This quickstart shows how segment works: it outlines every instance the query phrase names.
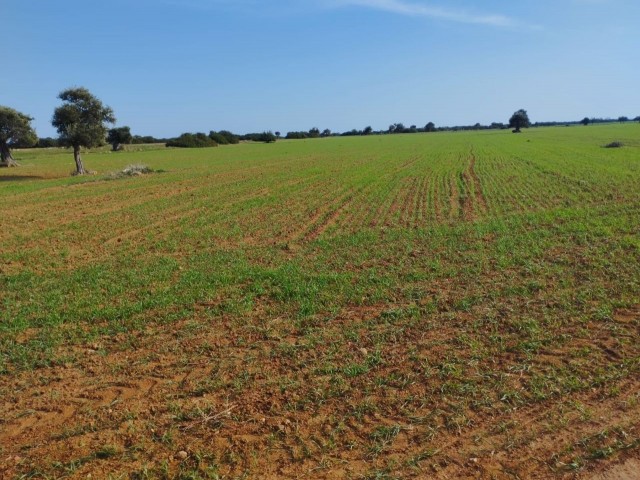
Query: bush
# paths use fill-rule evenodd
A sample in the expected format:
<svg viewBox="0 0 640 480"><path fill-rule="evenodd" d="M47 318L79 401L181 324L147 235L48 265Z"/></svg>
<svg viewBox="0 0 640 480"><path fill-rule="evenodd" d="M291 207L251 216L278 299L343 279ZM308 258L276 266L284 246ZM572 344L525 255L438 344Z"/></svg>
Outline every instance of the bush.
<svg viewBox="0 0 640 480"><path fill-rule="evenodd" d="M624 146L623 142L615 141L605 145L605 148L620 148Z"/></svg>
<svg viewBox="0 0 640 480"><path fill-rule="evenodd" d="M229 144L238 144L240 140L238 135L236 135L229 131L223 130L221 130L218 134L225 138Z"/></svg>
<svg viewBox="0 0 640 480"><path fill-rule="evenodd" d="M166 147L194 148L217 147L218 145L217 143L204 133L198 133L194 134L188 133L183 133L180 137L171 140L166 143Z"/></svg>
<svg viewBox="0 0 640 480"><path fill-rule="evenodd" d="M229 144L229 142L226 137L221 134L214 131L209 132L209 138L211 139L220 145L225 145Z"/></svg>

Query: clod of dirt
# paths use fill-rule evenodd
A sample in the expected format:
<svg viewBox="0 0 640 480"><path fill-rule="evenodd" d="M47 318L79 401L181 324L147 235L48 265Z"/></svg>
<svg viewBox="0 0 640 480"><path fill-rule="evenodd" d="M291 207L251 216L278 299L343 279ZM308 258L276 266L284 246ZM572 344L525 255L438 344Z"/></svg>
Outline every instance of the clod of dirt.
<svg viewBox="0 0 640 480"><path fill-rule="evenodd" d="M185 451L183 450L176 453L175 458L179 460L186 460L188 456L188 453Z"/></svg>
<svg viewBox="0 0 640 480"><path fill-rule="evenodd" d="M364 356L367 356L368 354L368 350L365 348L363 347L359 349L360 353Z"/></svg>

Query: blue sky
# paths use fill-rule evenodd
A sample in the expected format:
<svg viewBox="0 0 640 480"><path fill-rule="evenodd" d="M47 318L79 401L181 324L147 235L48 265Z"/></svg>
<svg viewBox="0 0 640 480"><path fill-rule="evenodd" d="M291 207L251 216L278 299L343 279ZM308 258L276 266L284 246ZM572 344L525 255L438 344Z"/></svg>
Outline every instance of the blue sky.
<svg viewBox="0 0 640 480"><path fill-rule="evenodd" d="M119 125L129 125L137 135L174 136L186 131L232 130L236 132L308 130L313 127L342 131L371 125L376 129L386 129L390 123L452 125L506 121L516 109L527 108L532 121L579 119L585 116L640 116L640 0L346 0L118 0L0 0L3 37L0 48L3 67L0 79L0 103L32 115L39 136L55 136L50 120L60 91L71 86L85 86L114 109Z"/></svg>

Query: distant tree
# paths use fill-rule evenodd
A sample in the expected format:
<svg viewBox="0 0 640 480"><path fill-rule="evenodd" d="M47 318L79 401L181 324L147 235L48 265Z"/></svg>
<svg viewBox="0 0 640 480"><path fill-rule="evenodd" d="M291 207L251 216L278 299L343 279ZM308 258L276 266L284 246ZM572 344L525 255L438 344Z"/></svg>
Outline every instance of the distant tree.
<svg viewBox="0 0 640 480"><path fill-rule="evenodd" d="M184 133L176 138L166 142L166 147L193 148L197 148L216 147L219 145L207 135L203 133L198 133L194 134L190 133Z"/></svg>
<svg viewBox="0 0 640 480"><path fill-rule="evenodd" d="M285 138L288 139L303 139L308 138L308 133L306 132L301 132L291 131L293 132L288 132Z"/></svg>
<svg viewBox="0 0 640 480"><path fill-rule="evenodd" d="M362 133L364 135L369 135L371 134L373 130L371 126L366 126Z"/></svg>
<svg viewBox="0 0 640 480"><path fill-rule="evenodd" d="M166 143L166 139L158 139L152 136L146 136L134 135L131 143L136 144L149 144L162 143Z"/></svg>
<svg viewBox="0 0 640 480"><path fill-rule="evenodd" d="M395 123L395 124L389 126L389 133L396 133L394 134L404 133L408 131L405 127L403 123Z"/></svg>
<svg viewBox="0 0 640 480"><path fill-rule="evenodd" d="M514 129L514 133L520 133L522 128L528 128L530 125L530 121L527 113L525 109L520 109L513 114L509 120L509 127Z"/></svg>
<svg viewBox="0 0 640 480"><path fill-rule="evenodd" d="M417 133L418 130L416 125L411 125L409 128L409 133Z"/></svg>
<svg viewBox="0 0 640 480"><path fill-rule="evenodd" d="M621 116L618 118L618 122L622 123L630 121L629 120L629 118L625 116Z"/></svg>
<svg viewBox="0 0 640 480"><path fill-rule="evenodd" d="M220 145L227 145L230 143L229 142L226 137L219 133L214 131L210 131L209 135L208 135L210 139L211 139Z"/></svg>
<svg viewBox="0 0 640 480"><path fill-rule="evenodd" d="M590 119L588 117L584 117L581 121L580 123L584 125L584 126L588 126L590 122Z"/></svg>
<svg viewBox="0 0 640 480"><path fill-rule="evenodd" d="M267 131L262 133L259 137L259 141L261 141L265 143L271 143L276 142L276 137L271 131Z"/></svg>
<svg viewBox="0 0 640 480"><path fill-rule="evenodd" d="M638 116L634 118L634 122L635 121L640 123L640 116Z"/></svg>
<svg viewBox="0 0 640 480"><path fill-rule="evenodd" d="M331 136L332 133L330 129L326 129L322 131L321 136L323 137L327 137Z"/></svg>
<svg viewBox="0 0 640 480"><path fill-rule="evenodd" d="M0 167L10 167L18 165L13 158L11 154L11 149L19 146L29 147L33 146L37 143L38 138L30 123L34 119L9 107L0 106Z"/></svg>
<svg viewBox="0 0 640 480"><path fill-rule="evenodd" d="M59 147L58 142L56 139L49 137L44 137L46 138L42 138L38 139L37 147L40 148L50 148Z"/></svg>
<svg viewBox="0 0 640 480"><path fill-rule="evenodd" d="M320 130L316 127L312 128L311 128L308 133L309 138L316 138L320 137Z"/></svg>
<svg viewBox="0 0 640 480"><path fill-rule="evenodd" d="M277 131L276 130L275 134L277 138L280 138L281 136L281 132Z"/></svg>
<svg viewBox="0 0 640 480"><path fill-rule="evenodd" d="M428 122L425 126L425 131L428 132L433 132L436 130L435 125L433 122Z"/></svg>
<svg viewBox="0 0 640 480"><path fill-rule="evenodd" d="M133 139L130 131L130 127L126 126L110 129L107 136L107 142L112 145L112 151L117 151L121 150L123 144L128 144L132 143Z"/></svg>
<svg viewBox="0 0 640 480"><path fill-rule="evenodd" d="M73 147L76 170L75 174L82 175L87 173L82 162L80 152L81 147L90 148L102 145L106 136L107 128L105 124L110 123L115 123L115 118L112 109L103 105L101 101L94 96L85 88L70 88L60 93L58 97L64 104L54 110L52 124L58 131L60 144Z"/></svg>
<svg viewBox="0 0 640 480"><path fill-rule="evenodd" d="M229 144L238 144L240 140L239 136L229 131L225 130L220 130L222 131L217 132L226 139Z"/></svg>

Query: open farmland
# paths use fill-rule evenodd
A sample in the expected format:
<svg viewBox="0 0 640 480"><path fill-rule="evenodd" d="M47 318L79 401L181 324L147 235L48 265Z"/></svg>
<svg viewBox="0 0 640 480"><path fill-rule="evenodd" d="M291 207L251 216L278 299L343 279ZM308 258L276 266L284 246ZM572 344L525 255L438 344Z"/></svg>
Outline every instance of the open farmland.
<svg viewBox="0 0 640 480"><path fill-rule="evenodd" d="M640 124L532 129L520 135L499 131L334 138L187 150L160 149L84 155L87 168L100 172L91 178L70 178L74 158L69 150L16 151L21 168L0 171L0 478L176 478L586 478L640 452ZM163 172L116 180L103 180L107 173L140 162ZM624 142L625 148L601 148L615 139Z"/></svg>

